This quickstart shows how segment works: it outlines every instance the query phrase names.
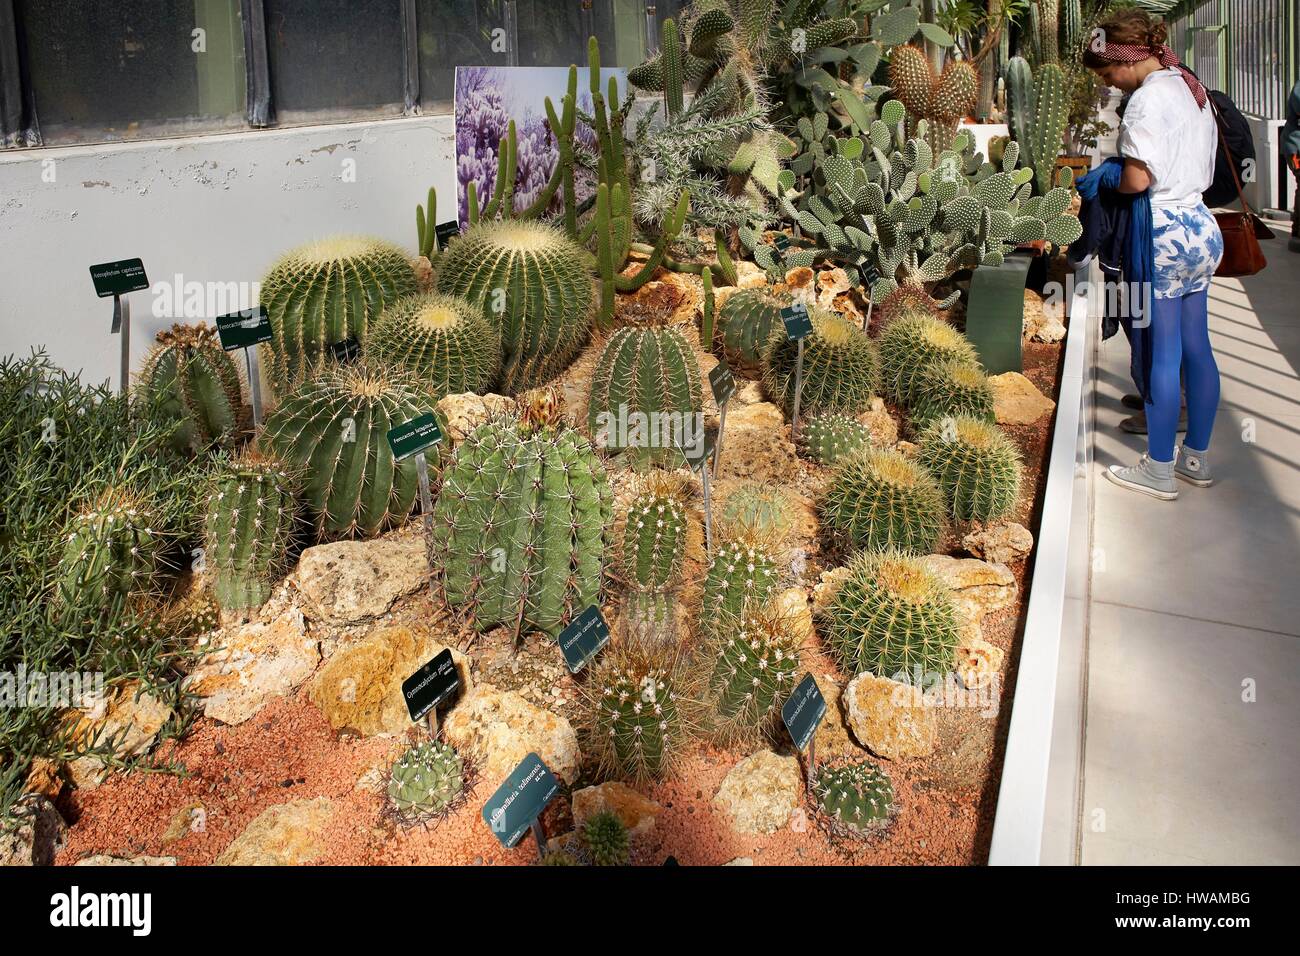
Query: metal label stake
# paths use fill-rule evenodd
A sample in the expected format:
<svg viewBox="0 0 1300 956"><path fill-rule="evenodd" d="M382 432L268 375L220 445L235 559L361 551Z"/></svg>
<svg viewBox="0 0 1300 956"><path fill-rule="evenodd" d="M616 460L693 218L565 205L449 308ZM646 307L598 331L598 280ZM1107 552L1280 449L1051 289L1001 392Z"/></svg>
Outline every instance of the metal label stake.
<svg viewBox="0 0 1300 956"><path fill-rule="evenodd" d="M705 465L701 470L701 476L705 516L706 548L707 552L711 554L713 550L711 527L711 502L709 473L710 469L706 461Z"/></svg>
<svg viewBox="0 0 1300 956"><path fill-rule="evenodd" d="M249 383L254 429L259 431L263 423L263 411L259 376L260 372L255 354L256 347L244 348L246 363L246 367Z"/></svg>
<svg viewBox="0 0 1300 956"><path fill-rule="evenodd" d="M142 260L138 258L94 265L89 268L97 296L101 298L113 297L113 311L111 333L120 335L121 356L120 373L120 388L123 395L128 391L130 372L130 303L125 297L128 293L149 289L149 284Z"/></svg>
<svg viewBox="0 0 1300 956"><path fill-rule="evenodd" d="M718 432L714 451L712 472L715 478L717 477L721 452L723 444L727 414L727 404L724 404L721 409Z"/></svg>
<svg viewBox="0 0 1300 956"><path fill-rule="evenodd" d="M114 306L112 328L112 332L120 335L120 375L121 391L124 395L128 390L130 371L130 304L129 300L120 295L114 295Z"/></svg>
<svg viewBox="0 0 1300 956"><path fill-rule="evenodd" d="M799 420L803 373L804 340L800 338L797 343L796 382L796 390L792 418L792 440L797 440Z"/></svg>
<svg viewBox="0 0 1300 956"><path fill-rule="evenodd" d="M434 527L433 520L433 503L431 493L427 462L425 454L422 450L416 457L417 475L426 542L426 550L431 549ZM436 587L432 574L430 580L430 592L436 603L437 598ZM430 716L435 723L434 728L436 734L436 713Z"/></svg>
<svg viewBox="0 0 1300 956"><path fill-rule="evenodd" d="M531 830L537 844L538 855L539 860L545 858L546 854L546 840L540 818L532 820Z"/></svg>
<svg viewBox="0 0 1300 956"><path fill-rule="evenodd" d="M433 506L425 451L443 440L443 435L436 417L431 411L388 430L387 439L396 463L400 463L410 458L415 458L418 483L426 542L426 553L432 560L431 547L433 528ZM437 593L432 572L430 578L430 591L436 603Z"/></svg>

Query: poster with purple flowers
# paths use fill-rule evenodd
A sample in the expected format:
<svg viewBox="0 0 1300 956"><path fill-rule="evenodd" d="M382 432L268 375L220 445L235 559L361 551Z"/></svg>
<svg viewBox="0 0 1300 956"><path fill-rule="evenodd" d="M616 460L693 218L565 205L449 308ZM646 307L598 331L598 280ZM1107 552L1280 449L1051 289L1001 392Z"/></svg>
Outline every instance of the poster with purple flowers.
<svg viewBox="0 0 1300 956"><path fill-rule="evenodd" d="M456 68L454 102L459 223L464 227L467 219L467 186L474 181L480 202L485 202L495 188L499 146L511 119L516 123L518 172L514 200L515 210L524 210L536 200L556 168L559 150L547 120L544 102L549 96L558 114L568 86L569 67L462 66ZM579 155L576 188L580 203L594 192L596 177L594 169L585 165ZM579 70L578 116L591 115L592 107L588 70ZM595 133L580 119L576 133L576 147L582 155L595 156ZM621 98L627 91L626 69L609 68L601 71L602 89L607 89L611 76L617 82ZM553 214L563 211L563 197L558 190L548 213Z"/></svg>

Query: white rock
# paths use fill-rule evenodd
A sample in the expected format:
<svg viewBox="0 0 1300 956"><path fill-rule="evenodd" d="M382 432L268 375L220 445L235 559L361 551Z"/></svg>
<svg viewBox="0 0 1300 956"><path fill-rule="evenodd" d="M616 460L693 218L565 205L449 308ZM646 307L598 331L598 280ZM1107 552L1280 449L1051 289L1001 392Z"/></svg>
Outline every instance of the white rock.
<svg viewBox="0 0 1300 956"><path fill-rule="evenodd" d="M340 541L314 547L303 552L297 569L291 580L302 596L308 615L332 625L349 625L364 622L387 612L398 598L412 593L426 583L429 574L424 539L418 535L365 541Z"/></svg>

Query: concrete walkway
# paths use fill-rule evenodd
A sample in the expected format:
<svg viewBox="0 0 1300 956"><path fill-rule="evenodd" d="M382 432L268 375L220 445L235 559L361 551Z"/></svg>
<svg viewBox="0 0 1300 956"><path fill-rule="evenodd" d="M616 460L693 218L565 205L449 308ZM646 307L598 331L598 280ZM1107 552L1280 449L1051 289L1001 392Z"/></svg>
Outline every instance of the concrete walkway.
<svg viewBox="0 0 1300 956"><path fill-rule="evenodd" d="M1217 484L1205 490L1180 482L1179 500L1167 504L1119 488L1096 476L1092 594L1089 634L1079 859L1083 864L1300 864L1300 502L1300 254L1286 251L1287 225L1274 223L1278 238L1264 244L1270 267L1245 280L1216 280L1211 292L1210 329L1222 377L1222 397L1211 449ZM1131 390L1126 341L1121 334L1102 344L1098 359L1097 416L1094 469L1135 460L1146 441L1119 431L1121 394Z"/></svg>

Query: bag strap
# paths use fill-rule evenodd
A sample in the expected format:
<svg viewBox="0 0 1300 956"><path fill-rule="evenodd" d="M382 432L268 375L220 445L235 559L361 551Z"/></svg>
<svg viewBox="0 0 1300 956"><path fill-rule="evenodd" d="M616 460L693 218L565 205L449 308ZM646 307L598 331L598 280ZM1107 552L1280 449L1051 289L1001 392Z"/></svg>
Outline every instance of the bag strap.
<svg viewBox="0 0 1300 956"><path fill-rule="evenodd" d="M1219 141L1229 162L1230 169L1239 200L1245 213L1253 217L1257 216L1249 203L1245 200L1234 157L1223 133L1220 116L1212 95L1207 91L1207 100L1210 105L1214 118Z"/></svg>

